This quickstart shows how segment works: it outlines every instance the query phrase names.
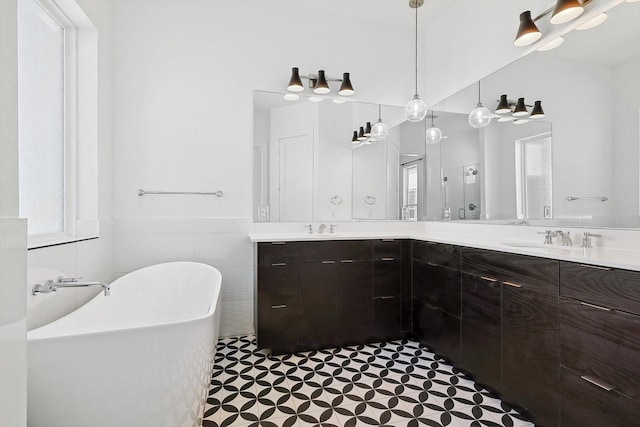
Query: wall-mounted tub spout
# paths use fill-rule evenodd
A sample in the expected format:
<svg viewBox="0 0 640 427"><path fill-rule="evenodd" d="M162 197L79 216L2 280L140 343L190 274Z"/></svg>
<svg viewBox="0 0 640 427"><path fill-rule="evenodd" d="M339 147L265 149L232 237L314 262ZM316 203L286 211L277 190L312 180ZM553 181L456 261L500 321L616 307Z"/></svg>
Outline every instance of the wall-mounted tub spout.
<svg viewBox="0 0 640 427"><path fill-rule="evenodd" d="M73 288L78 287L101 286L103 289L105 297L110 295L110 285L102 282L92 281L80 281L81 278L70 278L58 277L57 281L47 280L44 285L38 284L34 285L32 289L32 295L36 295L38 293L47 293L56 292L58 288Z"/></svg>

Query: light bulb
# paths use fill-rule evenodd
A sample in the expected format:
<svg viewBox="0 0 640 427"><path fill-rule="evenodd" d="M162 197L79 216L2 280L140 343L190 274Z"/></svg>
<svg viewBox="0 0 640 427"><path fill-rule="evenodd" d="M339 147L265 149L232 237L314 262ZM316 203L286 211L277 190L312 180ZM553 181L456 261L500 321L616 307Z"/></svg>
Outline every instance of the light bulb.
<svg viewBox="0 0 640 427"><path fill-rule="evenodd" d="M371 138L378 140L380 140L385 139L388 135L389 129L387 125L381 121L380 120L372 126L371 133Z"/></svg>
<svg viewBox="0 0 640 427"><path fill-rule="evenodd" d="M417 94L416 94L412 100L405 106L405 116L407 120L413 122L417 122L422 120L426 117L427 111L427 106L425 102L421 100Z"/></svg>
<svg viewBox="0 0 640 427"><path fill-rule="evenodd" d="M486 127L490 123L493 116L491 112L485 107L483 107L481 103L478 103L478 106L469 114L468 118L468 122L471 127L475 128L479 128Z"/></svg>
<svg viewBox="0 0 640 427"><path fill-rule="evenodd" d="M434 126L433 126L426 130L426 140L427 144L438 144L442 139L442 130Z"/></svg>

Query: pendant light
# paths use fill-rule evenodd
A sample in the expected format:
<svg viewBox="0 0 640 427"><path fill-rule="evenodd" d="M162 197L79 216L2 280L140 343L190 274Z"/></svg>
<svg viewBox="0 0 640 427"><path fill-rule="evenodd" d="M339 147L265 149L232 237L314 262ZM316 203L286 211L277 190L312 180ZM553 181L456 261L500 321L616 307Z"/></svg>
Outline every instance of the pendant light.
<svg viewBox="0 0 640 427"><path fill-rule="evenodd" d="M581 15L584 11L583 7L579 0L557 0L557 2L552 15L550 19L550 23L555 25L559 24L563 24L572 20L576 18Z"/></svg>
<svg viewBox="0 0 640 427"><path fill-rule="evenodd" d="M364 136L367 137L371 136L372 130L371 122L366 122L365 133L364 131Z"/></svg>
<svg viewBox="0 0 640 427"><path fill-rule="evenodd" d="M319 70L317 80L316 80L313 92L317 94L327 94L331 91L330 90L328 83L325 76L325 71L323 70Z"/></svg>
<svg viewBox="0 0 640 427"><path fill-rule="evenodd" d="M500 99L495 111L496 114L503 114L511 112L511 109L508 102L507 95L508 94L503 94Z"/></svg>
<svg viewBox="0 0 640 427"><path fill-rule="evenodd" d="M541 101L535 101L534 106L530 115L530 119L535 119L544 118L545 114L541 104Z"/></svg>
<svg viewBox="0 0 640 427"><path fill-rule="evenodd" d="M339 88L338 94L342 96L350 96L354 94L355 93L352 85L350 79L350 73L346 72L347 73L343 73L343 78L340 89Z"/></svg>
<svg viewBox="0 0 640 427"><path fill-rule="evenodd" d="M408 121L414 122L418 122L424 119L427 113L427 106L425 102L421 100L418 94L418 17L417 12L419 7L423 4L424 0L409 0L409 6L415 9L415 94L413 98L405 107L405 116Z"/></svg>
<svg viewBox="0 0 640 427"><path fill-rule="evenodd" d="M301 79L299 75L299 71L298 67L293 67L292 72L289 83L287 87L287 90L291 92L300 92L304 91L304 87L302 83Z"/></svg>
<svg viewBox="0 0 640 427"><path fill-rule="evenodd" d="M357 143L359 142L358 137L358 133L357 131L353 131L353 135L351 141L353 143Z"/></svg>
<svg viewBox="0 0 640 427"><path fill-rule="evenodd" d="M520 20L520 24L517 33L516 38L514 41L514 46L519 47L526 46L534 43L539 40L542 36L542 34L536 25L531 16L531 11L526 11L521 13L519 18Z"/></svg>
<svg viewBox="0 0 640 427"><path fill-rule="evenodd" d="M522 117L527 115L528 111L526 107L525 102L523 97L520 98L519 97L514 111L512 115L512 116L517 117Z"/></svg>
<svg viewBox="0 0 640 427"><path fill-rule="evenodd" d="M469 114L468 118L468 122L471 127L476 128L481 128L485 127L490 123L492 118L492 114L487 108L482 105L480 98L480 80L478 83L478 100L477 107Z"/></svg>
<svg viewBox="0 0 640 427"><path fill-rule="evenodd" d="M381 140L385 139L388 135L389 129L386 124L382 122L381 117L381 105L379 105L379 118L377 122L372 126L371 133L371 138L377 140Z"/></svg>
<svg viewBox="0 0 640 427"><path fill-rule="evenodd" d="M357 138L360 141L366 140L367 138L364 134L364 127L360 126L362 127L359 127L359 130Z"/></svg>
<svg viewBox="0 0 640 427"><path fill-rule="evenodd" d="M426 134L425 138L427 144L438 144L442 139L442 132L440 128L434 126L434 118L436 117L433 112L429 116L427 116L431 118L431 126L426 130Z"/></svg>

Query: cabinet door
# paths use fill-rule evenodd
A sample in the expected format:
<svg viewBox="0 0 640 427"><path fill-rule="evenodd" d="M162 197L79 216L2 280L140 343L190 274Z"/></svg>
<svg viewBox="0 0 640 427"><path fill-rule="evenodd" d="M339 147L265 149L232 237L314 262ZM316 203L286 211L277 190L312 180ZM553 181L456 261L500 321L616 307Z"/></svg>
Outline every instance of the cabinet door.
<svg viewBox="0 0 640 427"><path fill-rule="evenodd" d="M438 354L450 360L455 364L460 363L460 318L449 314L421 300L414 299L413 309L414 323L414 332L418 337L422 341L432 348Z"/></svg>
<svg viewBox="0 0 640 427"><path fill-rule="evenodd" d="M335 264L336 273L335 290L335 346L341 346L364 343L371 340L373 317L373 305L372 301L373 289L373 266L371 261L354 261L352 262L340 262Z"/></svg>
<svg viewBox="0 0 640 427"><path fill-rule="evenodd" d="M563 367L561 373L561 427L583 427L588 426L611 427L618 427L637 426L640 419L640 402L636 401L614 391L608 391L586 380L581 376Z"/></svg>
<svg viewBox="0 0 640 427"><path fill-rule="evenodd" d="M401 291L402 279L402 265L400 259L392 259L388 260L374 261L374 268L373 283L374 281L373 294L374 297L391 296L399 296Z"/></svg>
<svg viewBox="0 0 640 427"><path fill-rule="evenodd" d="M520 406L536 425L551 426L558 426L559 415L558 411L559 329L558 313L559 307L558 296L532 291L524 287L515 287L504 284L502 290L502 391L506 401Z"/></svg>
<svg viewBox="0 0 640 427"><path fill-rule="evenodd" d="M493 279L462 274L461 354L461 365L473 375L475 380L494 389L499 389L501 382L500 362L501 344L501 283Z"/></svg>
<svg viewBox="0 0 640 427"><path fill-rule="evenodd" d="M301 316L299 326L298 347L301 351L335 347L335 313L336 265L334 261L323 262L305 263L299 264L299 284Z"/></svg>
<svg viewBox="0 0 640 427"><path fill-rule="evenodd" d="M274 354L295 352L297 346L299 309L298 290L298 270L296 264L277 263L271 266L258 266L258 273L257 342L259 348L270 348Z"/></svg>
<svg viewBox="0 0 640 427"><path fill-rule="evenodd" d="M460 305L461 301L460 288L461 284L459 271L423 263L419 261L413 260L413 285L414 297L422 300L455 316L460 316Z"/></svg>
<svg viewBox="0 0 640 427"><path fill-rule="evenodd" d="M401 309L400 298L392 296L383 296L381 297L374 297L373 304L373 340L378 341L387 341L402 338L401 319Z"/></svg>

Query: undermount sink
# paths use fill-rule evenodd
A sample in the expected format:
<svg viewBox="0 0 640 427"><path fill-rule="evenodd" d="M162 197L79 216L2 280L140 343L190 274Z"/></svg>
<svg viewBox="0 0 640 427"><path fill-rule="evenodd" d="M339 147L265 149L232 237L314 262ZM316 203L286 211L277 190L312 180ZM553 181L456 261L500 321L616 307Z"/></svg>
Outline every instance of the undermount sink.
<svg viewBox="0 0 640 427"><path fill-rule="evenodd" d="M520 248L542 249L547 250L563 252L571 252L577 250L581 250L581 247L569 246L564 246L548 244L528 242L503 242L502 245L511 247Z"/></svg>

